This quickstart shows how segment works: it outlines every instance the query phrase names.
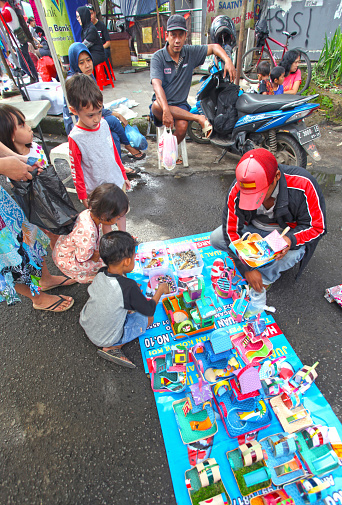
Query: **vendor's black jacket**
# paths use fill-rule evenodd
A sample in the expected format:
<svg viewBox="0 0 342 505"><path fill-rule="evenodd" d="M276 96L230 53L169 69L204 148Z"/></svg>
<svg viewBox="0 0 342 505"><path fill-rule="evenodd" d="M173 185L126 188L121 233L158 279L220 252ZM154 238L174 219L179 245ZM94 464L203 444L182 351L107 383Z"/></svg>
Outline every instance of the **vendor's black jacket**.
<svg viewBox="0 0 342 505"><path fill-rule="evenodd" d="M325 201L319 185L315 178L306 170L300 167L278 165L282 175L279 180L279 193L276 200L274 211L275 220L283 230L288 226L292 229L286 234L291 240L291 249L296 249L300 246L305 245L305 253L300 265L297 277L301 274L313 254L318 242L326 232L326 214ZM243 225L249 225L256 215L256 211L250 211L239 209L240 193L236 178L228 191L226 203L223 213L223 235L228 247L230 243L241 238ZM234 253L229 250L229 255L233 257L237 267L242 275L251 268L236 257Z"/></svg>

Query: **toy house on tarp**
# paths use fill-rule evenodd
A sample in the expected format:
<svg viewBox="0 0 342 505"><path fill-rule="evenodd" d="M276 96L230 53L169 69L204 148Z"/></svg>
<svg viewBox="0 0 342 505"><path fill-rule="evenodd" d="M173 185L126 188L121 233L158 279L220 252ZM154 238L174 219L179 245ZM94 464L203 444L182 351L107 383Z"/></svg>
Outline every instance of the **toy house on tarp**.
<svg viewBox="0 0 342 505"><path fill-rule="evenodd" d="M222 421L229 436L234 437L238 437L246 434L251 431L258 431L267 427L271 421L271 414L268 406L263 399L260 380L258 370L250 365L233 372L233 377L226 380L219 381L213 388L215 405L220 415Z"/></svg>
<svg viewBox="0 0 342 505"><path fill-rule="evenodd" d="M173 403L173 407L175 414L177 423L183 443L188 444L214 435L218 429L212 404L212 392L208 383L203 379L201 371L196 362L194 362L196 368L197 374L191 376L191 383L189 386L189 390L184 398ZM197 377L198 381L194 381L195 377Z"/></svg>
<svg viewBox="0 0 342 505"><path fill-rule="evenodd" d="M186 366L190 358L188 350L179 346L180 347L175 347L165 354L152 358L149 364L149 370L151 374L151 386L154 392L162 392L167 391L175 393L180 393L186 388Z"/></svg>
<svg viewBox="0 0 342 505"><path fill-rule="evenodd" d="M246 496L260 490L270 486L271 482L270 477L270 472L266 465L265 461L266 455L258 441L254 440L253 441L242 444L235 450L227 452L227 458L240 491L243 496Z"/></svg>
<svg viewBox="0 0 342 505"><path fill-rule="evenodd" d="M231 337L233 345L246 364L250 364L257 365L266 358L270 356L273 350L273 346L266 333L266 322L262 319L258 318L257 320L250 322L243 328L243 332L235 335Z"/></svg>
<svg viewBox="0 0 342 505"><path fill-rule="evenodd" d="M235 349L233 349L229 334L224 328L215 330L209 335L209 339L203 343L197 344L194 348L194 356L197 361L201 361L203 367L205 379L210 382L213 383L223 377L227 377L232 374L233 371L241 367L244 363L239 358Z"/></svg>
<svg viewBox="0 0 342 505"><path fill-rule="evenodd" d="M231 505L231 500L222 482L219 467L215 459L214 458L210 458L198 464L185 472L185 483L188 490L192 505L204 505L208 504L213 505Z"/></svg>

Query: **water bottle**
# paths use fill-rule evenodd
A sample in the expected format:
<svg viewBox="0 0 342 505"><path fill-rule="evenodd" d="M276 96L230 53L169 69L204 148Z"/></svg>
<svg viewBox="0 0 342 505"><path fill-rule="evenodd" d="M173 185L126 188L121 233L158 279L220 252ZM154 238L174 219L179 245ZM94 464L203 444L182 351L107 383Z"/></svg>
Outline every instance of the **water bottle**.
<svg viewBox="0 0 342 505"><path fill-rule="evenodd" d="M266 292L265 288L260 292L255 291L252 287L249 293L250 300L246 311L244 316L246 320L247 319L252 317L255 316L263 311L266 305Z"/></svg>
<svg viewBox="0 0 342 505"><path fill-rule="evenodd" d="M266 305L266 291L265 287L260 293L251 288L249 294L250 300L246 311L243 318L247 319L257 315L264 310L268 310L270 312L275 312L276 309L274 307L270 307Z"/></svg>

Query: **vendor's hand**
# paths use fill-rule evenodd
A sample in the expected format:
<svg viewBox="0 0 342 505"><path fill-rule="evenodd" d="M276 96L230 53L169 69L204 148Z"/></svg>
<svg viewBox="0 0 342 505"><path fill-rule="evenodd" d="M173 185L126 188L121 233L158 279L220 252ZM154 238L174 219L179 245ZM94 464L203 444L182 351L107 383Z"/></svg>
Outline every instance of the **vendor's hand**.
<svg viewBox="0 0 342 505"><path fill-rule="evenodd" d="M94 262L99 262L100 258L100 254L98 250L95 250L93 254L90 259L91 260Z"/></svg>
<svg viewBox="0 0 342 505"><path fill-rule="evenodd" d="M21 161L17 158L13 156L9 157L3 158L0 161L0 174L5 176L16 181L24 181L31 180L32 176L30 172L34 169L32 167Z"/></svg>
<svg viewBox="0 0 342 505"><path fill-rule="evenodd" d="M88 208L88 200L87 199L83 199L81 200L80 200L83 205L87 208Z"/></svg>
<svg viewBox="0 0 342 505"><path fill-rule="evenodd" d="M163 111L163 115L162 120L164 126L168 128L172 128L174 125L174 120L172 115L169 109Z"/></svg>
<svg viewBox="0 0 342 505"><path fill-rule="evenodd" d="M223 78L224 77L225 78L228 72L230 78L230 82L233 83L235 82L236 74L236 70L233 64L231 59L230 58L225 62Z"/></svg>
<svg viewBox="0 0 342 505"><path fill-rule="evenodd" d="M125 181L126 189L127 191L131 189L131 183L128 179L126 180Z"/></svg>
<svg viewBox="0 0 342 505"><path fill-rule="evenodd" d="M278 261L284 257L290 249L291 245L291 241L290 238L285 235L284 234L283 238L287 243L288 245L285 249L280 252L276 257L276 261Z"/></svg>
<svg viewBox="0 0 342 505"><path fill-rule="evenodd" d="M244 275L244 276L248 283L254 290L258 292L262 292L263 288L263 284L262 277L261 273L257 270L252 270L250 271L246 271Z"/></svg>

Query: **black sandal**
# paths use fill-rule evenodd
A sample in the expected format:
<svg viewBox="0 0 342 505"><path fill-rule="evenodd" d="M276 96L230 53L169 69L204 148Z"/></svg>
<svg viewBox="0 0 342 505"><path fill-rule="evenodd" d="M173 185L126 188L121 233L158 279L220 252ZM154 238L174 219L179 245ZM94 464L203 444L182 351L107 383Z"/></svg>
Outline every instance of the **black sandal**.
<svg viewBox="0 0 342 505"><path fill-rule="evenodd" d="M134 155L134 154L129 153L127 156L131 159L136 161L141 160L142 160L146 157L146 153L144 153L141 151L139 151L139 153Z"/></svg>
<svg viewBox="0 0 342 505"><path fill-rule="evenodd" d="M139 175L141 171L139 168L133 168L129 167L128 170L126 167L126 174L128 179L134 178L138 176L140 176Z"/></svg>
<svg viewBox="0 0 342 505"><path fill-rule="evenodd" d="M105 351L102 349L98 349L97 352L98 355L107 360L115 363L122 366L130 368L136 368L136 365L129 360L128 359L124 354L120 348L116 348Z"/></svg>

